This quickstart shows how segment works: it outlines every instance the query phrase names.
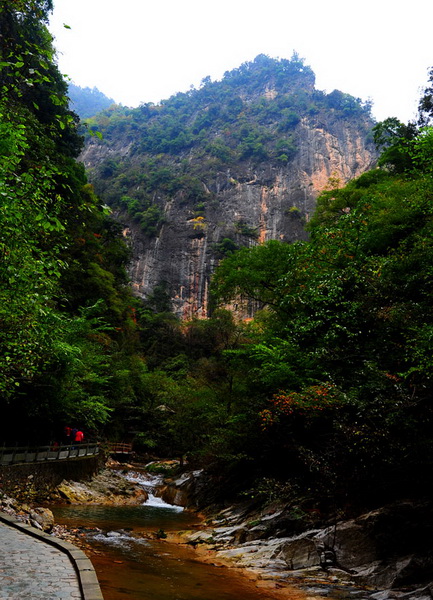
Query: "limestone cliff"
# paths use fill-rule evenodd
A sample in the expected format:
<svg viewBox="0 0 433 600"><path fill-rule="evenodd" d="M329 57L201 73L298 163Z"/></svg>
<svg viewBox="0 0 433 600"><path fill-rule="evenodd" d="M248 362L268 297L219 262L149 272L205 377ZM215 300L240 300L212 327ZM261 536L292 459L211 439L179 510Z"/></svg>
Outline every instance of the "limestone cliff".
<svg viewBox="0 0 433 600"><path fill-rule="evenodd" d="M91 137L81 157L98 191L115 209L115 215L125 225L124 231L132 249L130 272L135 292L145 299L158 285L165 284L175 313L185 319L208 316L208 292L211 275L227 249L262 243L272 238L290 242L306 238L304 225L313 211L318 194L328 186L341 185L373 167L376 157L369 135L373 122L358 101L338 91L328 95L315 91L308 67L287 61L292 71L277 81L252 62L246 75L258 75L253 83L243 74L238 87L227 89L233 78L226 75L222 82L209 83L186 98L176 96L161 107L145 106L121 115L107 114L103 142ZM281 66L277 60L270 67ZM229 111L236 104L235 113Z"/></svg>

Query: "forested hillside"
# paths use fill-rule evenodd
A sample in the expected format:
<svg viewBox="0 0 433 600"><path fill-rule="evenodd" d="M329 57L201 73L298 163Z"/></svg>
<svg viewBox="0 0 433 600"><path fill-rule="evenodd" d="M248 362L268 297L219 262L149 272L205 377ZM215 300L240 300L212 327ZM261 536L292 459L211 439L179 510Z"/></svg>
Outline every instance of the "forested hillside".
<svg viewBox="0 0 433 600"><path fill-rule="evenodd" d="M101 111L116 103L113 99L106 96L105 94L95 87L91 88L87 87L84 88L69 82L67 93L70 101L70 109L77 113L81 120L92 117Z"/></svg>
<svg viewBox="0 0 433 600"><path fill-rule="evenodd" d="M337 90L328 94L315 88L315 75L295 53L291 59L275 59L262 55L225 74L220 82L204 78L199 88L179 93L157 105L145 104L135 109L114 106L89 120L88 127L102 133L102 139L89 136L82 157L97 192L115 211L126 229L133 255L129 270L136 294L145 299L162 285L167 291L173 311L184 318L208 316L210 310L208 292L211 276L221 257L233 249L277 239L289 242L306 238L304 225L314 210L317 194L332 181L346 182L374 165L377 157L371 134L372 122L369 104Z"/></svg>
<svg viewBox="0 0 433 600"><path fill-rule="evenodd" d="M1 443L47 442L57 438L65 422L81 423L89 432L98 430L109 418L114 400L120 393L121 384L112 364L120 365L125 356L125 347L132 344L136 328L132 318L134 303L129 290L124 267L129 253L118 235L118 226L110 219L88 183L82 165L75 160L82 147L82 138L77 134L78 117L68 109L67 85L57 69L52 41L46 25L51 5L50 0L19 0L13 3L2 1L0 7L1 50L0 67L0 181L1 215L0 242L1 254L0 277L0 405L2 420Z"/></svg>
<svg viewBox="0 0 433 600"><path fill-rule="evenodd" d="M213 312L209 319L181 321L171 312L171 298L161 282L143 301L132 296L125 269L129 257L118 227L96 196L76 158L81 148L77 116L68 109L67 87L59 73L46 23L51 4L48 0L1 1L0 197L1 207L0 250L0 406L3 428L1 442L42 442L56 438L65 423L81 425L89 437L134 440L136 450L157 456L186 457L191 467L203 467L214 477L208 500L248 497L263 501L281 499L290 503L293 518L308 521L313 509L352 511L400 497L422 497L432 461L432 272L433 268L432 223L433 175L432 88L427 89L420 102L420 123L405 125L392 118L376 126L373 134L382 152L378 167L344 185L335 178L318 200L317 209L308 226L309 236L292 243L275 240L238 249L234 239L223 238L218 249L222 261L212 281ZM172 105L186 101L182 94L159 107L144 106L136 111L117 108L97 120L109 144L116 144L114 133L121 130L134 148L136 130L146 133L139 143L160 153L136 169L130 156L123 177L115 177L120 161L104 158L99 167L98 189L139 223L146 236L155 236L161 226L157 194L182 196L194 205L195 233L199 239L213 192L202 185L204 163L235 168L234 157L242 154L259 169L265 159L277 164L294 160L289 146L278 146L278 139L302 116L286 103L270 118L266 101L232 106L232 127L216 134L221 116L216 107L197 114L198 124L174 121L170 140L157 135L162 123L174 119ZM262 306L252 320L240 321L220 306L239 297ZM351 98L335 94L334 124L352 114L364 115L366 109ZM282 126L271 140L249 120L254 110ZM300 80L311 81L311 72L300 63L279 62L280 68L294 68ZM193 136L202 139L189 161L174 148L191 145ZM225 86L238 77L253 86L255 69L228 76ZM318 94L312 112L334 100ZM217 88L205 82L201 91L188 94L194 98ZM255 239L256 233L240 222L244 237Z"/></svg>

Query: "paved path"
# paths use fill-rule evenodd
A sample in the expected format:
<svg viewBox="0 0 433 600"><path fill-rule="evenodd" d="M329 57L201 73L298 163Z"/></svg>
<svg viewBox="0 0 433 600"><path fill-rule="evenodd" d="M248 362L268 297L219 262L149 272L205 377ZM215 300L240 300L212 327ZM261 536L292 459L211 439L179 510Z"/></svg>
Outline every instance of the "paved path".
<svg viewBox="0 0 433 600"><path fill-rule="evenodd" d="M0 600L103 600L91 563L79 549L68 543L57 540L26 525L21 525L17 528L11 524L12 520L2 517L0 521Z"/></svg>

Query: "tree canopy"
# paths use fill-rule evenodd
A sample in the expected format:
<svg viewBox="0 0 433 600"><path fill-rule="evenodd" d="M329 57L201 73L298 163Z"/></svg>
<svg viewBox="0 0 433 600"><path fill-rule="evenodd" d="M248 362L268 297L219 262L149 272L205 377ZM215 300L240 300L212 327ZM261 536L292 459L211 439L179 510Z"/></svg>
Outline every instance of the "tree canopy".
<svg viewBox="0 0 433 600"><path fill-rule="evenodd" d="M107 421L110 410L110 364L114 360L121 337L116 328L129 335L132 297L126 286L124 266L127 254L116 229L87 181L83 166L75 161L83 143L78 131L78 118L68 107L67 86L56 66L52 39L46 26L52 2L17 0L0 4L0 27L2 34L0 65L0 211L1 218L0 247L2 259L0 266L0 399L4 428L4 441L17 441L17 435L35 439L41 430L44 440L57 434L63 421L73 421L94 430ZM18 421L22 429L17 432Z"/></svg>
<svg viewBox="0 0 433 600"><path fill-rule="evenodd" d="M386 494L386 486L394 492L398 480L404 493L419 489L422 471L432 460L431 420L432 366L428 348L431 330L432 210L432 129L404 126L395 119L389 119L376 127L377 142L385 148L380 163L384 167L368 172L344 187L323 193L309 227L310 240L290 245L276 241L236 252L224 260L216 272L213 284L216 299L222 301L247 300L263 306L261 337L247 351L250 372L257 378L254 384L268 393L268 406L262 411L264 454L275 461L297 466L284 468L285 475L306 477L307 472L316 472L310 484L334 497L361 498L366 488L374 483L377 498ZM266 434L273 436L269 446Z"/></svg>
<svg viewBox="0 0 433 600"><path fill-rule="evenodd" d="M76 159L82 143L76 115L69 108L66 85L55 64L52 40L45 25L52 2L33 0L0 1L1 54L0 59L0 405L5 443L54 440L65 423L79 424L94 436L133 439L138 451L163 456L187 456L190 466L204 467L224 482L224 496L248 493L273 498L296 502L297 513L307 520L310 509L356 509L398 497L422 493L425 475L433 460L432 413L433 374L432 341L433 208L431 90L428 86L421 102L419 123L405 125L391 118L375 126L376 143L383 149L379 167L340 188L335 186L321 195L309 227L309 240L291 245L276 241L241 249L226 238L216 248L222 260L213 280L214 311L209 319L181 323L171 313L164 281L144 303L132 297L125 269L129 254L116 223L99 200ZM282 62L261 56L226 75L220 85L205 79L200 89L174 96L160 106L145 105L134 111L116 106L90 123L109 136L122 128L141 131L140 145L172 156L201 139L201 159L213 158L228 165L235 155L259 161L270 151L276 160L291 160L290 133L302 115L326 104L340 119L369 109L338 91L327 95L313 93L313 72L296 56ZM130 171L114 191L118 205L141 220L146 235L154 235L163 216L148 198L157 188L170 195L181 188L195 203L198 224L204 210L203 188L194 175L148 157L146 170ZM281 104L223 98L234 82L256 92L262 88L264 71L282 88ZM255 305L254 319L241 320L227 306L245 301ZM109 182L119 172L119 162L110 158L101 167L100 176ZM233 124L231 141L206 132L218 130L223 115ZM269 120L282 126L270 137L263 125ZM291 87L301 82L305 93L295 101ZM221 489L214 485L208 498L221 499ZM140 176L142 197L131 195ZM259 126L249 119L254 112L259 115Z"/></svg>

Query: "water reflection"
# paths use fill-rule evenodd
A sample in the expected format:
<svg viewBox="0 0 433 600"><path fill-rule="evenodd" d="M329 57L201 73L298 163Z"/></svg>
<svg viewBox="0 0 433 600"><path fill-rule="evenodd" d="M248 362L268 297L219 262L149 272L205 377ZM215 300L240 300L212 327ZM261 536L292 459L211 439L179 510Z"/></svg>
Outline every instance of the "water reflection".
<svg viewBox="0 0 433 600"><path fill-rule="evenodd" d="M172 531L184 529L198 523L198 518L193 514L171 508L141 505L137 506L75 506L53 507L56 522L83 529L87 541L96 553L91 558L97 572L105 600L265 600L273 597L256 588L254 583L230 570L199 562L193 549L168 543L162 540L142 538L143 532Z"/></svg>
<svg viewBox="0 0 433 600"><path fill-rule="evenodd" d="M186 511L180 511L173 508L143 505L136 506L115 506L93 505L82 506L76 505L53 507L53 511L56 517L56 522L66 524L72 527L79 527L83 526L88 528L97 527L101 528L105 531L125 529L131 528L135 531L152 531L160 529L167 531L183 530L199 523L199 518L195 515Z"/></svg>
<svg viewBox="0 0 433 600"><path fill-rule="evenodd" d="M56 522L83 530L83 534L95 553L91 558L96 570L105 600L268 600L275 597L271 593L257 588L255 583L232 570L197 561L197 555L192 548L169 543L155 537L155 532L172 532L193 527L201 521L197 516L178 507L167 504L155 495L155 488L160 481L159 477L145 476L138 473L129 473L126 477L146 488L150 497L145 504L138 506L102 506L98 505L53 507ZM294 591L293 598L305 598L304 593Z"/></svg>

